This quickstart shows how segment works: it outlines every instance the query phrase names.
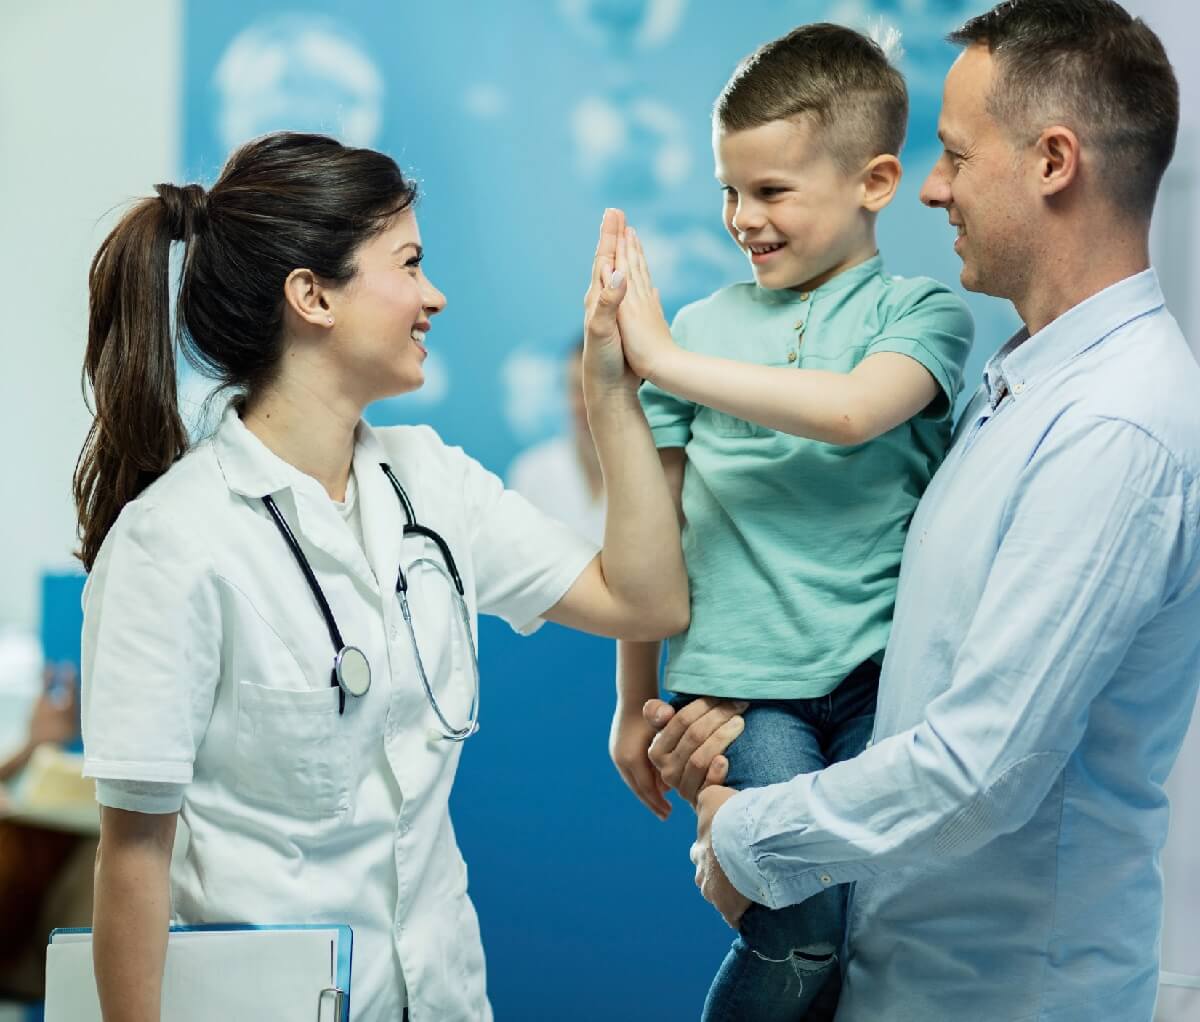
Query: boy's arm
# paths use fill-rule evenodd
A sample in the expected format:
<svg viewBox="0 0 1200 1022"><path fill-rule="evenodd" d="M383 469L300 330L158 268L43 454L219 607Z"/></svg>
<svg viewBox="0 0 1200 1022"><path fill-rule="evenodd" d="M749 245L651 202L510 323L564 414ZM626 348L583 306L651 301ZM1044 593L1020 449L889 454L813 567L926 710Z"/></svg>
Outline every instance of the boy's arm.
<svg viewBox="0 0 1200 1022"><path fill-rule="evenodd" d="M893 351L871 354L849 373L754 365L682 349L672 340L635 231L628 227L629 286L618 314L627 358L636 373L674 395L766 427L828 443L849 446L872 440L923 411L942 391L931 372L915 359Z"/></svg>
<svg viewBox="0 0 1200 1022"><path fill-rule="evenodd" d="M725 413L776 430L835 445L852 446L870 441L917 415L939 396L940 387L926 367L906 355L886 351L869 355L849 373L756 365L692 352L673 346L650 370L649 379L665 390Z"/></svg>

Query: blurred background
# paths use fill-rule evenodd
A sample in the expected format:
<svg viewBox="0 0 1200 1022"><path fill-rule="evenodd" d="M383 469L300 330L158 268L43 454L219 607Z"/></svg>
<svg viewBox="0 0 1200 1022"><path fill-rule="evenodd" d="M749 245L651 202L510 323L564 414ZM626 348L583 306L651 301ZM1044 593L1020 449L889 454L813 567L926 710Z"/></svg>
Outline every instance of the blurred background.
<svg viewBox="0 0 1200 1022"><path fill-rule="evenodd" d="M933 275L957 287L958 266L944 217L921 208L916 193L938 152L935 129L942 79L956 52L942 36L985 5L975 0L565 0L400 4L383 0L318 4L292 0L52 0L42 5L0 0L0 279L6 283L0 401L5 477L0 530L0 759L16 765L0 807L0 862L19 863L23 879L0 892L0 1019L35 1017L44 926L76 924L85 912L94 814L72 776L70 664L78 662L79 611L70 476L89 421L78 380L86 333L86 267L123 205L161 181L211 183L236 144L274 128L315 130L386 151L419 180L427 272L450 301L431 334L426 387L368 410L373 424L425 422L531 495L554 494L581 532L594 529L603 509L575 396L573 364L592 249L604 206L622 206L641 233L668 312L749 274L721 227L709 143L709 106L738 60L762 42L808 20L900 29L912 105L902 190L880 221L880 247L892 273ZM527 641L488 620L481 623L485 718L463 761L453 808L480 915L496 1019L693 1019L731 934L694 892L687 852L694 828L686 805L661 825L624 789L606 755L614 657L612 645L549 627ZM1129 0L1166 42L1184 89L1182 138L1155 215L1155 259L1171 308L1200 350L1200 306L1195 302L1200 81L1196 8L1173 0ZM1171 845L1163 861L1168 885L1161 1020L1200 1018L1200 992L1185 985L1200 973L1200 799L1200 743L1195 728L1170 784L1176 796ZM968 383L1017 323L1006 303L967 294L978 328ZM205 381L181 370L181 390L195 428L201 431ZM49 743L32 755L30 728Z"/></svg>

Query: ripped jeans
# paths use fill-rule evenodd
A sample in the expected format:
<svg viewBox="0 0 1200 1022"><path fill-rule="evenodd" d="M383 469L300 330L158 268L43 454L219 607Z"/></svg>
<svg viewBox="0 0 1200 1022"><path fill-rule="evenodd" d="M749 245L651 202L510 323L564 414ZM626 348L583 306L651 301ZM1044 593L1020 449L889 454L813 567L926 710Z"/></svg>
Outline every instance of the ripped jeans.
<svg viewBox="0 0 1200 1022"><path fill-rule="evenodd" d="M703 1022L828 1022L834 1018L841 986L841 962L846 910L846 887L833 887L795 906L774 910L753 904L741 920L740 931L710 987L702 1016ZM830 695L811 699L753 701L744 715L745 729L725 752L730 765L726 785L739 789L779 783L860 754L873 730L879 666L868 660L852 671Z"/></svg>

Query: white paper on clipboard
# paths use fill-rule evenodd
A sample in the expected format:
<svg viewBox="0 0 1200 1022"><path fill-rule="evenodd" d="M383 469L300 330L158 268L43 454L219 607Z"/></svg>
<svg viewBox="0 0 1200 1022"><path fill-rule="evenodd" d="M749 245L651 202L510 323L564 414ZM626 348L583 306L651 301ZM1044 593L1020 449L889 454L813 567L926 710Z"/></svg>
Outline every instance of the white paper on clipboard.
<svg viewBox="0 0 1200 1022"><path fill-rule="evenodd" d="M350 927L292 927L173 929L169 936L163 980L162 1017L173 1022L210 1022L215 1018L279 1022L318 1018L322 1022L344 1022L348 1017L347 997L337 998L330 991L349 993ZM90 931L55 931L47 951L46 1022L102 1022L92 963L92 936Z"/></svg>

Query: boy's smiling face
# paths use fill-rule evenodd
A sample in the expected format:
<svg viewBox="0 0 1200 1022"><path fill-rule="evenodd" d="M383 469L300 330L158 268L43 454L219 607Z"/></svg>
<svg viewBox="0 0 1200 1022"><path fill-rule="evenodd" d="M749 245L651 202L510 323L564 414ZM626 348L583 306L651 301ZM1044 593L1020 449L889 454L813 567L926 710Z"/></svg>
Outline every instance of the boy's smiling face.
<svg viewBox="0 0 1200 1022"><path fill-rule="evenodd" d="M750 260L756 282L763 288L812 290L842 271L874 255L875 247L871 219L864 205L864 184L862 174L846 174L822 143L820 128L807 116L730 132L715 126L713 140L716 176L724 191L724 224L732 237Z"/></svg>

